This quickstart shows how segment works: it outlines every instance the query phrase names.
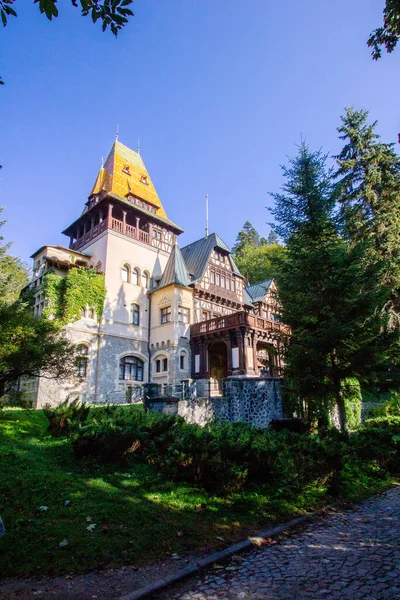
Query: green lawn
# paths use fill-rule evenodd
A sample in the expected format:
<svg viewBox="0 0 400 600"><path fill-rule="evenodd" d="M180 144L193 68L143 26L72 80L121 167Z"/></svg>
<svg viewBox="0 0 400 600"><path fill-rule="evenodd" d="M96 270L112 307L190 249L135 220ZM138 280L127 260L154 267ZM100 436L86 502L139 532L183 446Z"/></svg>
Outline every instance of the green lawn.
<svg viewBox="0 0 400 600"><path fill-rule="evenodd" d="M286 519L323 503L325 499L325 489L305 490L301 496L283 500L279 489L255 488L228 499L213 497L196 488L170 482L146 465L133 463L121 465L103 464L90 460L75 461L68 439L54 438L47 434L47 422L42 411L10 409L0 411L0 511L7 533L0 540L0 576L51 575L66 572L82 572L97 568L145 563L177 553L181 554L222 547L260 526L272 521ZM58 546L65 538L69 542L65 547ZM96 525L92 532L86 530L92 523ZM47 506L47 510L38 510L42 506Z"/></svg>

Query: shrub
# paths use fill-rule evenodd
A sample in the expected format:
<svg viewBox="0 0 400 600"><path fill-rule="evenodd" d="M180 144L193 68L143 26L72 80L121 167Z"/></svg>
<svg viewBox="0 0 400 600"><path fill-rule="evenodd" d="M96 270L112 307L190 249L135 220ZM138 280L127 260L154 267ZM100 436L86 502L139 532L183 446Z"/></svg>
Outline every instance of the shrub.
<svg viewBox="0 0 400 600"><path fill-rule="evenodd" d="M369 407L368 412L369 417L373 418L375 417L396 416L400 416L400 395L398 391L392 390L389 393L389 399L383 402L381 401L374 406ZM384 395L387 397L387 394Z"/></svg>
<svg viewBox="0 0 400 600"><path fill-rule="evenodd" d="M400 469L400 445L397 440L400 430L400 418L392 426L389 419L379 418L369 420L368 425L351 436L349 440L349 446L355 458L367 464L375 465L384 473L398 473Z"/></svg>
<svg viewBox="0 0 400 600"><path fill-rule="evenodd" d="M383 417L370 418L365 421L365 428L382 429L389 429L395 434L400 434L400 416L381 416Z"/></svg>
<svg viewBox="0 0 400 600"><path fill-rule="evenodd" d="M354 430L360 426L361 422L361 417L362 395L359 381L355 378L347 378L342 383L342 387L344 396L345 408L349 429Z"/></svg>
<svg viewBox="0 0 400 600"><path fill-rule="evenodd" d="M339 494L345 468L348 486L350 469L369 469L372 477L393 473L400 468L400 445L395 437L400 438L400 418L370 420L367 427L349 435L333 429L326 432L322 436L299 434L288 431L277 432L271 429L261 429L242 423L212 423L204 427L188 424L180 417L149 412L140 413L133 409L106 409L92 411L86 422L75 429L73 437L74 452L77 457L89 455L104 460L121 460L133 455L138 459L150 464L173 480L182 481L202 487L208 491L222 495L240 491L247 483L268 484L277 489L290 487L295 493L300 493L306 488L312 486L326 489L332 494Z"/></svg>
<svg viewBox="0 0 400 600"><path fill-rule="evenodd" d="M70 434L86 421L89 415L90 407L84 404L80 404L79 398L71 400L68 399L54 408L47 405L44 408L44 413L49 422L48 431L50 434L56 437Z"/></svg>

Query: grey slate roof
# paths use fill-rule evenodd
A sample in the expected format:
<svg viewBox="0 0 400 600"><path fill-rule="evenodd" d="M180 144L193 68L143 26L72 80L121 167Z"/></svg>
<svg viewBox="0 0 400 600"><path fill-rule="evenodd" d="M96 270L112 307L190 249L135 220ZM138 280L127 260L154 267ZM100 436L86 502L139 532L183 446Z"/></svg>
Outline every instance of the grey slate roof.
<svg viewBox="0 0 400 600"><path fill-rule="evenodd" d="M254 307L251 296L248 293L246 288L244 288L244 304L245 306Z"/></svg>
<svg viewBox="0 0 400 600"><path fill-rule="evenodd" d="M165 269L157 289L160 289L169 285L176 284L187 288L191 281L191 280L179 247L175 244L172 250Z"/></svg>
<svg viewBox="0 0 400 600"><path fill-rule="evenodd" d="M181 250L183 258L186 264L188 271L192 277L192 281L201 279L204 274L206 268L211 254L216 247L229 253L233 270L237 275L242 276L232 258L230 250L217 233L213 233L206 237L202 238L186 246Z"/></svg>
<svg viewBox="0 0 400 600"><path fill-rule="evenodd" d="M273 280L269 279L262 282L257 283L246 287L246 290L252 301L253 302L261 302L269 289L271 284Z"/></svg>

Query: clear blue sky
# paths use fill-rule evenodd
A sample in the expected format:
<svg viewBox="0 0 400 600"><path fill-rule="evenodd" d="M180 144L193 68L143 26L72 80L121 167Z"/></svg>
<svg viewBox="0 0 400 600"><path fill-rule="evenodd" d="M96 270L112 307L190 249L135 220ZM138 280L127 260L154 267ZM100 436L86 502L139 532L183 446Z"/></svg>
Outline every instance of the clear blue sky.
<svg viewBox="0 0 400 600"><path fill-rule="evenodd" d="M42 244L66 244L68 240L59 233L81 213L103 157L113 144L117 122L120 129L120 141L134 149L140 136L141 153L169 217L186 229L180 240L181 246L204 235L204 194L210 194L210 225L230 246L244 222L249 219L264 236L268 233L268 192L277 191L282 182L280 166L294 151L302 133L312 147L337 152L340 147L336 133L340 114L346 105L369 108L385 141L396 142L400 130L399 83L400 50L374 63L365 42L370 31L381 24L384 0L285 0L135 0L135 16L117 39L71 7L70 0L59 0L60 17L50 24L31 0L18 0L15 5L20 15L1 31L1 74L6 83L0 90L0 162L4 167L0 174L0 204L7 206L4 215L10 220L3 229L7 240L14 240L13 252L25 259Z"/></svg>

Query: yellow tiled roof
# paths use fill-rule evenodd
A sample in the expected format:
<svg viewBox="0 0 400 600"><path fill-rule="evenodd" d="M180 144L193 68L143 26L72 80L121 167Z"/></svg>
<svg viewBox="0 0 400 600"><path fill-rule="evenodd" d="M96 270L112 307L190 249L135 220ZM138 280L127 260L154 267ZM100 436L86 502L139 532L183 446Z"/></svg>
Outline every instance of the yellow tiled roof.
<svg viewBox="0 0 400 600"><path fill-rule="evenodd" d="M146 168L140 155L119 142L115 141L103 168L101 168L91 193L91 195L98 193L103 190L124 197L130 193L148 202L156 208L156 214L161 217L167 218L166 214Z"/></svg>

